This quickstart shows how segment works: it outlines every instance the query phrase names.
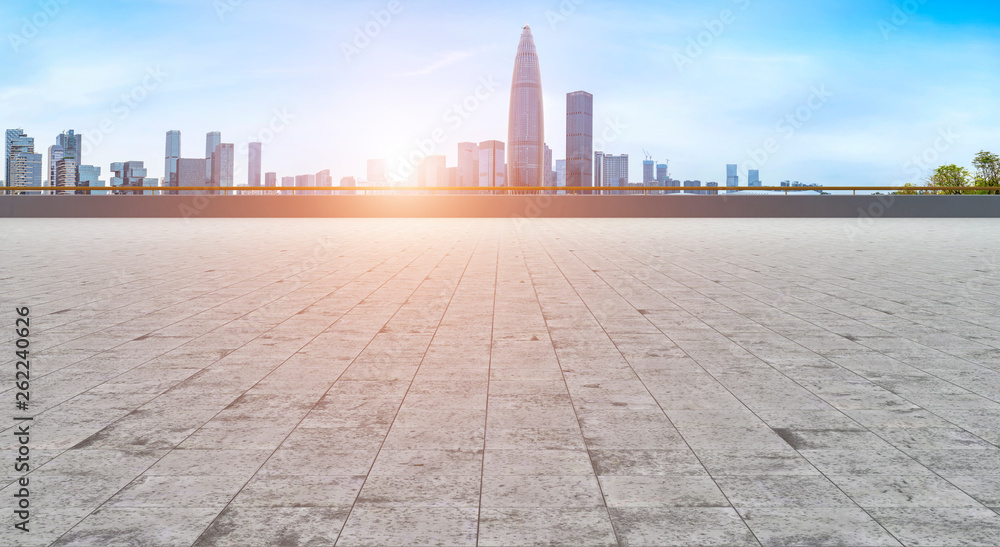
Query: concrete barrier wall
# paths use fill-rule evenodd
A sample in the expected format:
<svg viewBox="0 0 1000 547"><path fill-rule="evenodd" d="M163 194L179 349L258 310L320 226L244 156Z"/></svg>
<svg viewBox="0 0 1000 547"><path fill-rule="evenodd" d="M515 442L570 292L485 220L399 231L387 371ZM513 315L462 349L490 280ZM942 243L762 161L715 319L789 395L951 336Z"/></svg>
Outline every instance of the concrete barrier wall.
<svg viewBox="0 0 1000 547"><path fill-rule="evenodd" d="M675 195L667 196L478 196L474 195L432 196L427 195L397 196L338 195L334 196L0 196L0 217L7 218L503 218L508 217L541 218L934 218L1000 218L1000 196L839 196L797 195L754 196L750 195L720 196Z"/></svg>

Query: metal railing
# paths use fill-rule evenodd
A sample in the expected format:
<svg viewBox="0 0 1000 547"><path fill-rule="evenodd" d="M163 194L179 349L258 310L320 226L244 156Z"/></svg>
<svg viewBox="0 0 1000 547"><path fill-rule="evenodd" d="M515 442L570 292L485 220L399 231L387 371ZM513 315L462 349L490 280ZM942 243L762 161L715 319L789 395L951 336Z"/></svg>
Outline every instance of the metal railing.
<svg viewBox="0 0 1000 547"><path fill-rule="evenodd" d="M911 187L890 186L764 187L676 187L671 186L641 187L446 187L405 186L323 187L315 186L293 187L224 187L208 186L186 187L114 187L22 186L18 187L0 187L0 195L27 192L45 192L70 195L75 195L96 193L122 195L128 194L132 195L150 192L171 195L181 192L193 192L212 195L278 194L308 195L319 192L326 194L376 194L383 193L406 194L416 193L434 195L461 194L511 195L552 194L558 193L574 195L645 195L664 193L694 195L732 195L751 192L815 193L842 192L891 192L906 195L955 194L1000 194L1000 187L931 187L927 186Z"/></svg>

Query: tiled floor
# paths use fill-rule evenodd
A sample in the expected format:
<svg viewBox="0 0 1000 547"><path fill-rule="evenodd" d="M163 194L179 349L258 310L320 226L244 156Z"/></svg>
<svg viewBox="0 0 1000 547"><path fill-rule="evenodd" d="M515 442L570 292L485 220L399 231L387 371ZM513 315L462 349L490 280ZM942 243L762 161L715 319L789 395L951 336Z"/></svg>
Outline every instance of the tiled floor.
<svg viewBox="0 0 1000 547"><path fill-rule="evenodd" d="M0 397L2 545L766 545L1000 545L1000 221L972 220L1 220L0 247L2 378ZM12 529L13 486L13 308L32 309L32 532Z"/></svg>

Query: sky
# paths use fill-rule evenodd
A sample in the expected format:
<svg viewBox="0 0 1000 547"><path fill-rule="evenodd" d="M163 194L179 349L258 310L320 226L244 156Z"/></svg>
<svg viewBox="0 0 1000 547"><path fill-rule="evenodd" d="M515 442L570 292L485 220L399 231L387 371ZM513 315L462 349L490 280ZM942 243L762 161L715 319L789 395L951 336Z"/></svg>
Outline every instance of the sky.
<svg viewBox="0 0 1000 547"><path fill-rule="evenodd" d="M458 142L506 141L512 70L522 26L531 24L539 53L544 95L546 139L557 160L565 157L565 93L582 90L595 94L595 147L609 154L630 154L631 181L640 182L645 152L659 163L669 159L672 178L725 182L725 164L738 163L744 186L748 169L758 168L765 186L787 180L828 185L894 185L923 180L937 164L968 165L981 149L1000 152L1000 3L982 1L904 0L718 0L700 1L510 0L500 3L417 0L38 0L0 3L0 127L23 128L41 150L55 143L56 135L69 128L85 135L84 163L101 166L106 180L111 162L145 160L151 177L163 177L166 131L182 131L182 157L204 157L206 132L218 131L237 148L237 185L246 181L247 143L263 141L263 168L282 177L330 170L336 181L349 175L365 179L367 159L386 158L394 175L413 154L447 155L449 167L456 164Z"/></svg>

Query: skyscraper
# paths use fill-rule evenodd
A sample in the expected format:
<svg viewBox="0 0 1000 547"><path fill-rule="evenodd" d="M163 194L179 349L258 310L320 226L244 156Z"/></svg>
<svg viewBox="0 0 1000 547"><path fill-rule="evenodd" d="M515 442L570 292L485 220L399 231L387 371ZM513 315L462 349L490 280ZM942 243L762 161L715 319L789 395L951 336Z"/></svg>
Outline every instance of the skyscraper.
<svg viewBox="0 0 1000 547"><path fill-rule="evenodd" d="M539 60L530 27L524 26L516 56L512 84L509 119L508 145L508 187L538 187L544 184L543 164L544 160L544 126L542 93Z"/></svg>
<svg viewBox="0 0 1000 547"><path fill-rule="evenodd" d="M164 186L173 187L178 186L177 181L178 162L181 156L181 132L176 130L167 131L166 138L165 160L164 181Z"/></svg>
<svg viewBox="0 0 1000 547"><path fill-rule="evenodd" d="M544 147L543 175L544 175L543 185L547 187L554 186L553 154L547 143Z"/></svg>
<svg viewBox="0 0 1000 547"><path fill-rule="evenodd" d="M57 175L56 171L58 162L64 157L65 149L57 144L49 147L48 152L47 176L46 181L48 186L55 186Z"/></svg>
<svg viewBox="0 0 1000 547"><path fill-rule="evenodd" d="M446 167L446 156L430 156L425 159L422 166L425 171L425 175L421 180L421 185L429 187L441 187L448 186L447 172Z"/></svg>
<svg viewBox="0 0 1000 547"><path fill-rule="evenodd" d="M656 164L657 171L656 178L658 186L666 186L668 179L668 164Z"/></svg>
<svg viewBox="0 0 1000 547"><path fill-rule="evenodd" d="M265 173L265 186L270 188L277 187L277 173L273 172Z"/></svg>
<svg viewBox="0 0 1000 547"><path fill-rule="evenodd" d="M582 90L567 94L567 116L566 181L565 186L575 186L590 187L594 186L593 113L593 95Z"/></svg>
<svg viewBox="0 0 1000 547"><path fill-rule="evenodd" d="M567 160L556 160L556 179L555 186L560 187L567 187ZM565 193L565 191L559 191L559 193Z"/></svg>
<svg viewBox="0 0 1000 547"><path fill-rule="evenodd" d="M321 187L333 187L333 178L330 170L324 170L316 174L315 179L315 185ZM331 190L322 190L315 193L319 194L328 195L335 193Z"/></svg>
<svg viewBox="0 0 1000 547"><path fill-rule="evenodd" d="M759 170L748 170L748 186L753 187L761 187L762 185L759 176Z"/></svg>
<svg viewBox="0 0 1000 547"><path fill-rule="evenodd" d="M595 151L594 153L593 166L594 186L599 187L604 186L604 161L605 155L603 151ZM572 186L568 170L567 175L567 186Z"/></svg>
<svg viewBox="0 0 1000 547"><path fill-rule="evenodd" d="M604 186L609 187L624 187L628 186L629 178L629 155L625 154L620 156L610 155L604 155L604 167L603 165Z"/></svg>
<svg viewBox="0 0 1000 547"><path fill-rule="evenodd" d="M40 187L42 183L42 155L34 152L34 139L27 136L22 129L14 129L5 131L5 168L4 183L8 186L24 187L29 186L35 186Z"/></svg>
<svg viewBox="0 0 1000 547"><path fill-rule="evenodd" d="M205 157L208 162L206 166L206 180L208 181L212 180L213 167L212 163L212 159L217 147L221 144L221 132L209 132L206 136L206 153Z"/></svg>
<svg viewBox="0 0 1000 547"><path fill-rule="evenodd" d="M497 141L486 141L479 144L479 187L502 187L506 185L505 175L506 165L504 162L505 146L503 142Z"/></svg>
<svg viewBox="0 0 1000 547"><path fill-rule="evenodd" d="M291 187L295 186L296 181L295 177L282 177L281 182L281 187ZM280 195L294 195L294 190L282 190Z"/></svg>
<svg viewBox="0 0 1000 547"><path fill-rule="evenodd" d="M731 188L734 187L738 187L739 185L738 165L734 164L727 164L727 179L726 186ZM732 193L737 192L734 190L730 190L726 193Z"/></svg>
<svg viewBox="0 0 1000 547"><path fill-rule="evenodd" d="M457 186L462 187L472 187L479 186L479 146L475 143L466 142L458 144Z"/></svg>
<svg viewBox="0 0 1000 547"><path fill-rule="evenodd" d="M643 165L643 183L645 186L649 186L653 184L656 180L655 171L655 162L652 160L644 160Z"/></svg>
<svg viewBox="0 0 1000 547"><path fill-rule="evenodd" d="M218 193L218 189L234 187L235 150L233 144L228 144L220 143L216 148L212 156L211 186L216 188L213 193Z"/></svg>
<svg viewBox="0 0 1000 547"><path fill-rule="evenodd" d="M262 143L258 142L249 142L248 186L253 187L261 187L261 177L262 147Z"/></svg>

